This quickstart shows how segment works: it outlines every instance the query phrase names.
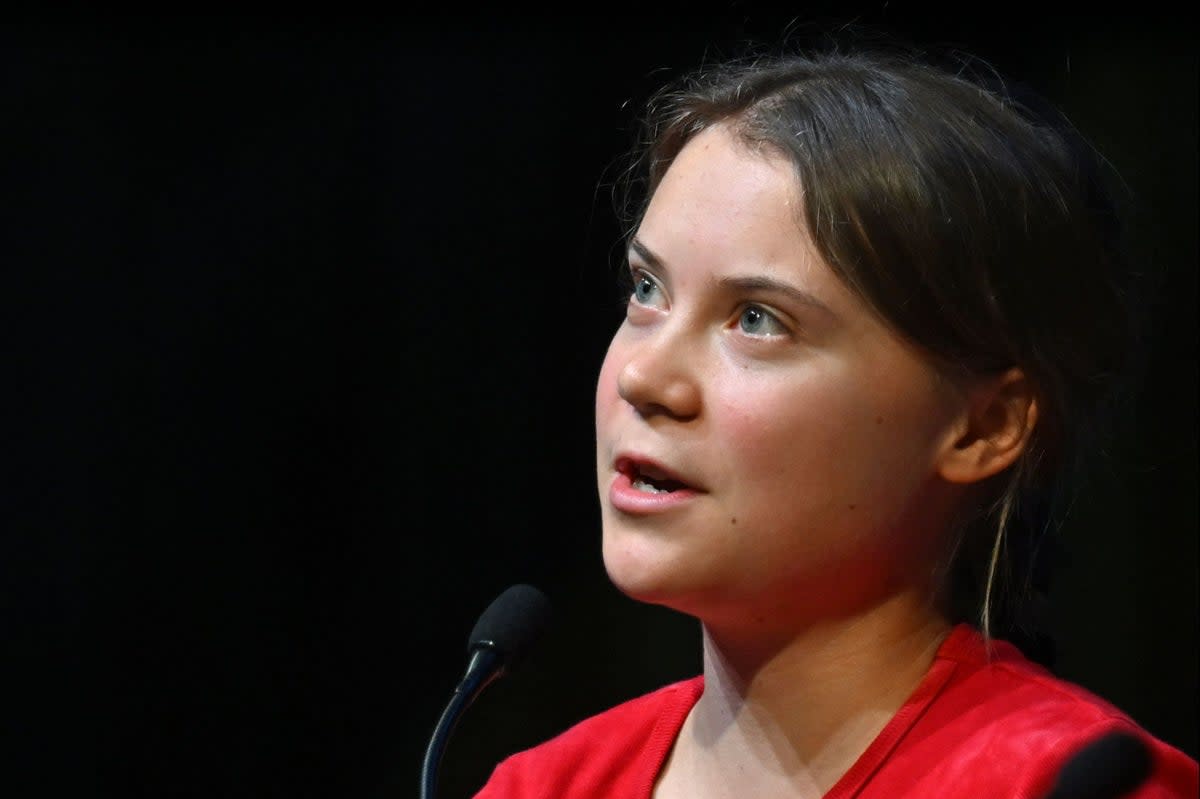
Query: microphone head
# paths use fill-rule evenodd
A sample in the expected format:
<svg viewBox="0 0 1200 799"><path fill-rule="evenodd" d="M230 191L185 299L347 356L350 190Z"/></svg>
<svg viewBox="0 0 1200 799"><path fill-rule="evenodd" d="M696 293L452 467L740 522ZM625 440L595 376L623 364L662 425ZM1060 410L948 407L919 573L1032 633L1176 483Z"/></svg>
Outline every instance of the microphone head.
<svg viewBox="0 0 1200 799"><path fill-rule="evenodd" d="M497 652L506 663L510 663L520 656L544 629L550 614L550 603L541 591L527 584L518 584L510 587L492 602L477 621L469 637L468 652L471 653L482 647L487 647Z"/></svg>
<svg viewBox="0 0 1200 799"><path fill-rule="evenodd" d="M1112 732L1091 742L1078 751L1062 768L1052 795L1064 799L1082 799L1094 797L1120 797L1133 790L1149 776L1152 766L1150 753L1146 745L1134 734L1123 732Z"/></svg>

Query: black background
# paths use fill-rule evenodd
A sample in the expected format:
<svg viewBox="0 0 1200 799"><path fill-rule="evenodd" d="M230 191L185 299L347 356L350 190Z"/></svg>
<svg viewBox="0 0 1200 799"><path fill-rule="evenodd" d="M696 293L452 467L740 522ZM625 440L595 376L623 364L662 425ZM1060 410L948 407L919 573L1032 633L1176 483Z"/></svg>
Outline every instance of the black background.
<svg viewBox="0 0 1200 799"><path fill-rule="evenodd" d="M613 269L619 236L607 189L631 140L635 110L655 86L703 60L735 54L744 39L816 41L837 19L809 4L802 17L731 2L701 15L695 6L649 16L612 6L584 16L418 15L313 20L231 16L33 20L0 28L0 99L3 103L3 326L6 348L0 568L6 664L5 723L12 733L0 790L10 796L414 796L423 745L465 662L464 641L478 614L509 583L532 581L553 597L557 623L521 669L485 694L458 728L443 773L443 797L469 796L499 759L609 705L699 669L698 630L691 620L623 599L607 582L600 559L591 416L594 377L619 314ZM1145 383L1102 467L1064 530L1073 561L1054 588L1059 673L1113 700L1158 735L1196 756L1196 76L1195 38L1179 20L1009 11L1004 15L921 13L888 3L868 5L854 20L934 47L959 46L1049 95L1108 158L1127 184L1134 254L1164 276Z"/></svg>

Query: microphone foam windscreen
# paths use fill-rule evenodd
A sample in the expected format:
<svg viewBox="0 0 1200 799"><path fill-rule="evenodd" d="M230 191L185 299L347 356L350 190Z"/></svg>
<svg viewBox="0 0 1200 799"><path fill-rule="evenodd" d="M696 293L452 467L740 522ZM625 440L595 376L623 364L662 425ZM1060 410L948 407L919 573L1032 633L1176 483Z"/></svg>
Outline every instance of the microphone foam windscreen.
<svg viewBox="0 0 1200 799"><path fill-rule="evenodd" d="M1068 761L1060 773L1053 796L1074 799L1124 796L1148 777L1152 766L1149 750L1143 742L1130 733L1113 732L1096 740L1084 747Z"/></svg>
<svg viewBox="0 0 1200 799"><path fill-rule="evenodd" d="M518 584L510 587L492 602L477 621L469 637L468 653L480 646L490 645L509 661L520 654L540 633L545 626L550 612L550 603L542 592L528 584Z"/></svg>

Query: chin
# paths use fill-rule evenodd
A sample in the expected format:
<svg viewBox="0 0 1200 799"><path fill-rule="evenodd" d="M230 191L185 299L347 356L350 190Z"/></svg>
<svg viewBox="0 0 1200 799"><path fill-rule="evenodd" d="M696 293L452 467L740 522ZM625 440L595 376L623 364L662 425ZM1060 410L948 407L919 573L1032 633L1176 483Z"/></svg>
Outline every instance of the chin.
<svg viewBox="0 0 1200 799"><path fill-rule="evenodd" d="M603 546L603 556L606 572L613 585L626 596L636 601L665 607L693 615L687 598L696 593L695 586L689 584L689 570L669 553L662 550L662 542L627 533L617 536L605 534Z"/></svg>
<svg viewBox="0 0 1200 799"><path fill-rule="evenodd" d="M671 594L671 580L676 576L661 553L654 553L646 540L639 541L636 536L624 535L615 536L605 532L603 544L603 558L606 571L610 580L617 589L634 600L655 604L664 604Z"/></svg>

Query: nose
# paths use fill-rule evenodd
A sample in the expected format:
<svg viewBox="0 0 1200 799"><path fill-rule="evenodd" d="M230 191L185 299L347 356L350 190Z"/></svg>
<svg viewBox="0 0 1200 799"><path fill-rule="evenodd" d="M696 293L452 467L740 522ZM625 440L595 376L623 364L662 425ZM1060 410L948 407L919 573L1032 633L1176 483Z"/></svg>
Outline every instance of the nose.
<svg viewBox="0 0 1200 799"><path fill-rule="evenodd" d="M618 395L644 418L659 416L679 420L690 420L700 413L702 392L695 366L685 343L661 329L658 334L645 338L633 345L628 358L620 370L617 380Z"/></svg>

